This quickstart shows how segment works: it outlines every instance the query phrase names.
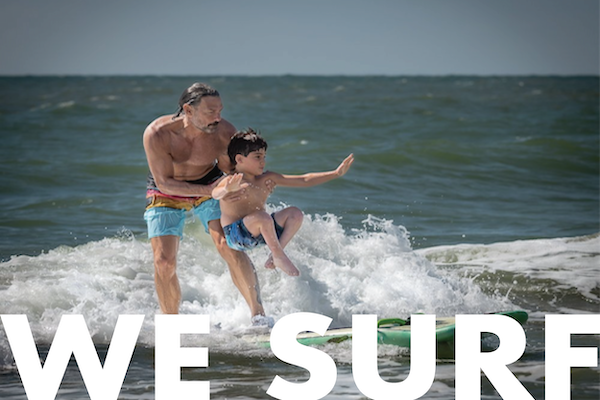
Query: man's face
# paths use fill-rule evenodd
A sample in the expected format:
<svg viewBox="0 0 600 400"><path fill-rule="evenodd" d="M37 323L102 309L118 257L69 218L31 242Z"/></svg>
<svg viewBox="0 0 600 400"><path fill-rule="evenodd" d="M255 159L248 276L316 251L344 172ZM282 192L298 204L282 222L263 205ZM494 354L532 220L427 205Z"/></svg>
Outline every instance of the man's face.
<svg viewBox="0 0 600 400"><path fill-rule="evenodd" d="M187 115L191 124L198 129L206 133L215 133L221 120L221 113L223 106L219 96L204 96L199 103L189 106L189 112Z"/></svg>

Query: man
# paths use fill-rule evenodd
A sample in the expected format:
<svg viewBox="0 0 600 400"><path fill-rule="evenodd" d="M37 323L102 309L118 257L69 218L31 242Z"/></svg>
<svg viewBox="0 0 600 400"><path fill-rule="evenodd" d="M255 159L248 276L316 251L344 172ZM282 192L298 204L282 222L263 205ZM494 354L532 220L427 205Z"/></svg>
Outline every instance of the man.
<svg viewBox="0 0 600 400"><path fill-rule="evenodd" d="M153 249L155 272L155 284L161 311L166 314L178 314L181 298L181 292L176 271L176 261L179 244L183 231L186 211L192 211L201 221L213 240L220 254L227 263L234 283L250 307L253 325L268 323L261 302L257 278L254 268L247 255L228 247L220 221L220 211L218 201L211 198L211 192L222 176L222 171L230 171L232 167L227 154L227 147L236 130L232 124L220 117L223 106L218 92L206 84L195 83L181 94L178 114L160 117L151 123L144 132L143 142L150 171L147 194L147 207L144 216L148 226L148 235Z"/></svg>

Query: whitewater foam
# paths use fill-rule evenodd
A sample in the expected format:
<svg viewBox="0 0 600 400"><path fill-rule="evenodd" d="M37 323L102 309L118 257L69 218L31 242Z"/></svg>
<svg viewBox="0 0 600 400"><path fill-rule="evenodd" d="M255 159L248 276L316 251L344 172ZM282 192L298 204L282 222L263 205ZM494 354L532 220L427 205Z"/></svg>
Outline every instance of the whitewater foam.
<svg viewBox="0 0 600 400"><path fill-rule="evenodd" d="M513 277L520 277L540 283L547 282L546 286L551 286L552 290L563 292L569 290L576 291L589 300L596 303L600 300L600 233L576 238L562 238L527 240L491 244L487 245L471 244L464 244L453 246L439 246L415 251L439 266L451 266L455 269L471 275L494 272L510 272ZM569 310L573 312L582 310Z"/></svg>
<svg viewBox="0 0 600 400"><path fill-rule="evenodd" d="M268 255L266 247L249 253L256 266L264 305L268 313L276 319L291 313L303 311L315 312L334 318L333 326L351 325L351 314L374 313L381 317L405 317L416 311L446 315L458 313L486 312L511 307L507 299L485 295L472 280L438 268L421 254L411 250L408 231L390 221L369 217L361 230L347 234L335 215L306 215L304 225L286 250L302 273L297 279L263 267ZM37 256L18 256L0 265L0 303L3 314L27 314L36 341L50 344L63 314L84 314L94 342L109 343L118 314L142 314L146 316L139 342L152 347L154 334L154 316L158 309L154 288L151 246L147 240L135 238L131 233L121 232L118 236L73 247L63 246ZM225 264L199 224L190 224L180 248L178 270L182 293L181 313L210 314L212 326L220 326L220 334L250 325L248 307L232 282ZM6 342L1 331L4 347Z"/></svg>
<svg viewBox="0 0 600 400"><path fill-rule="evenodd" d="M467 244L412 250L408 230L390 221L369 216L362 227L346 233L337 215L305 215L303 226L285 250L301 272L301 277L290 277L279 271L263 268L269 252L266 246L248 253L256 267L265 309L276 320L291 313L305 311L327 315L333 319L331 327L350 326L353 314L373 313L381 317L406 317L415 312L433 313L439 316L497 311L523 308L536 315L560 302L560 311L581 313L584 308L564 301L563 287L575 287L587 299L583 302L597 304L599 234L577 238L535 240L485 245ZM148 239L136 237L128 230L121 230L117 236L73 247L62 246L37 256L16 256L0 264L0 309L2 314L26 314L37 345L46 346L51 343L61 318L64 314L82 314L96 345L110 343L116 320L120 314L143 314L145 318L138 341L141 346L154 347L154 316L159 311L154 288L152 251ZM251 327L248 307L232 282L226 265L199 223L187 224L178 259L178 271L182 292L181 313L210 315L212 333L194 339L193 343L209 347L212 352L267 356L266 350L256 348L240 337ZM4 331L0 329L0 368L11 368L13 360ZM348 361L345 346L330 350L332 356L342 362ZM403 358L406 354L382 347L382 354L392 353ZM530 303L524 292L531 292L537 303ZM520 305L511 303L516 298Z"/></svg>

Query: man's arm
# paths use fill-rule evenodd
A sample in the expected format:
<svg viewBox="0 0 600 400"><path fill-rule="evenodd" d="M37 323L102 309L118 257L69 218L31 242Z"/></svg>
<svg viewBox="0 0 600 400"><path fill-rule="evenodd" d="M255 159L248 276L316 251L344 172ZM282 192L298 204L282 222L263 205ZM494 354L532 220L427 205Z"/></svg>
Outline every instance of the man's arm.
<svg viewBox="0 0 600 400"><path fill-rule="evenodd" d="M351 153L338 167L336 170L324 172L314 172L301 175L286 175L274 173L270 173L268 179L271 179L275 184L283 186L294 187L307 187L319 185L339 177L345 175L354 161L354 157Z"/></svg>
<svg viewBox="0 0 600 400"><path fill-rule="evenodd" d="M233 172L234 166L231 162L228 153L228 147L232 136L236 133L236 129L233 124L228 121L223 119L220 123L220 133L221 139L223 144L221 153L218 155L217 160L219 169L225 173L230 174Z"/></svg>
<svg viewBox="0 0 600 400"><path fill-rule="evenodd" d="M150 170L158 188L162 193L170 195L195 197L196 196L209 196L214 186L215 185L198 185L176 180L174 177L174 170L172 158L170 154L167 150L169 147L164 137L161 133L151 125L144 131L143 142Z"/></svg>

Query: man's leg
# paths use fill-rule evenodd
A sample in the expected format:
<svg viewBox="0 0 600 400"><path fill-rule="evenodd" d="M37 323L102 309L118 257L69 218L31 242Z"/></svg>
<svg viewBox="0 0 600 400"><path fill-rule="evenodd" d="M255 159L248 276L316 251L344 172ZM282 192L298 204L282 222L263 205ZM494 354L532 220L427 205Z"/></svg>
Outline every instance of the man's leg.
<svg viewBox="0 0 600 400"><path fill-rule="evenodd" d="M211 220L208 224L210 234L221 256L228 265L231 276L234 283L250 307L251 316L261 315L265 315L260 296L260 288L254 267L246 253L234 250L227 245L224 233L219 220Z"/></svg>
<svg viewBox="0 0 600 400"><path fill-rule="evenodd" d="M158 300L163 314L178 314L181 300L181 292L176 270L176 259L180 240L179 236L167 235L169 236L160 236L151 238L151 242L154 258L156 291L158 296Z"/></svg>
<svg viewBox="0 0 600 400"><path fill-rule="evenodd" d="M185 210L166 207L154 207L146 210L144 215L148 228L148 236L152 245L155 271L155 283L159 304L161 309L164 314L178 314L181 298L181 293L177 275L176 274L176 262L180 239L183 234L183 229L185 221Z"/></svg>

